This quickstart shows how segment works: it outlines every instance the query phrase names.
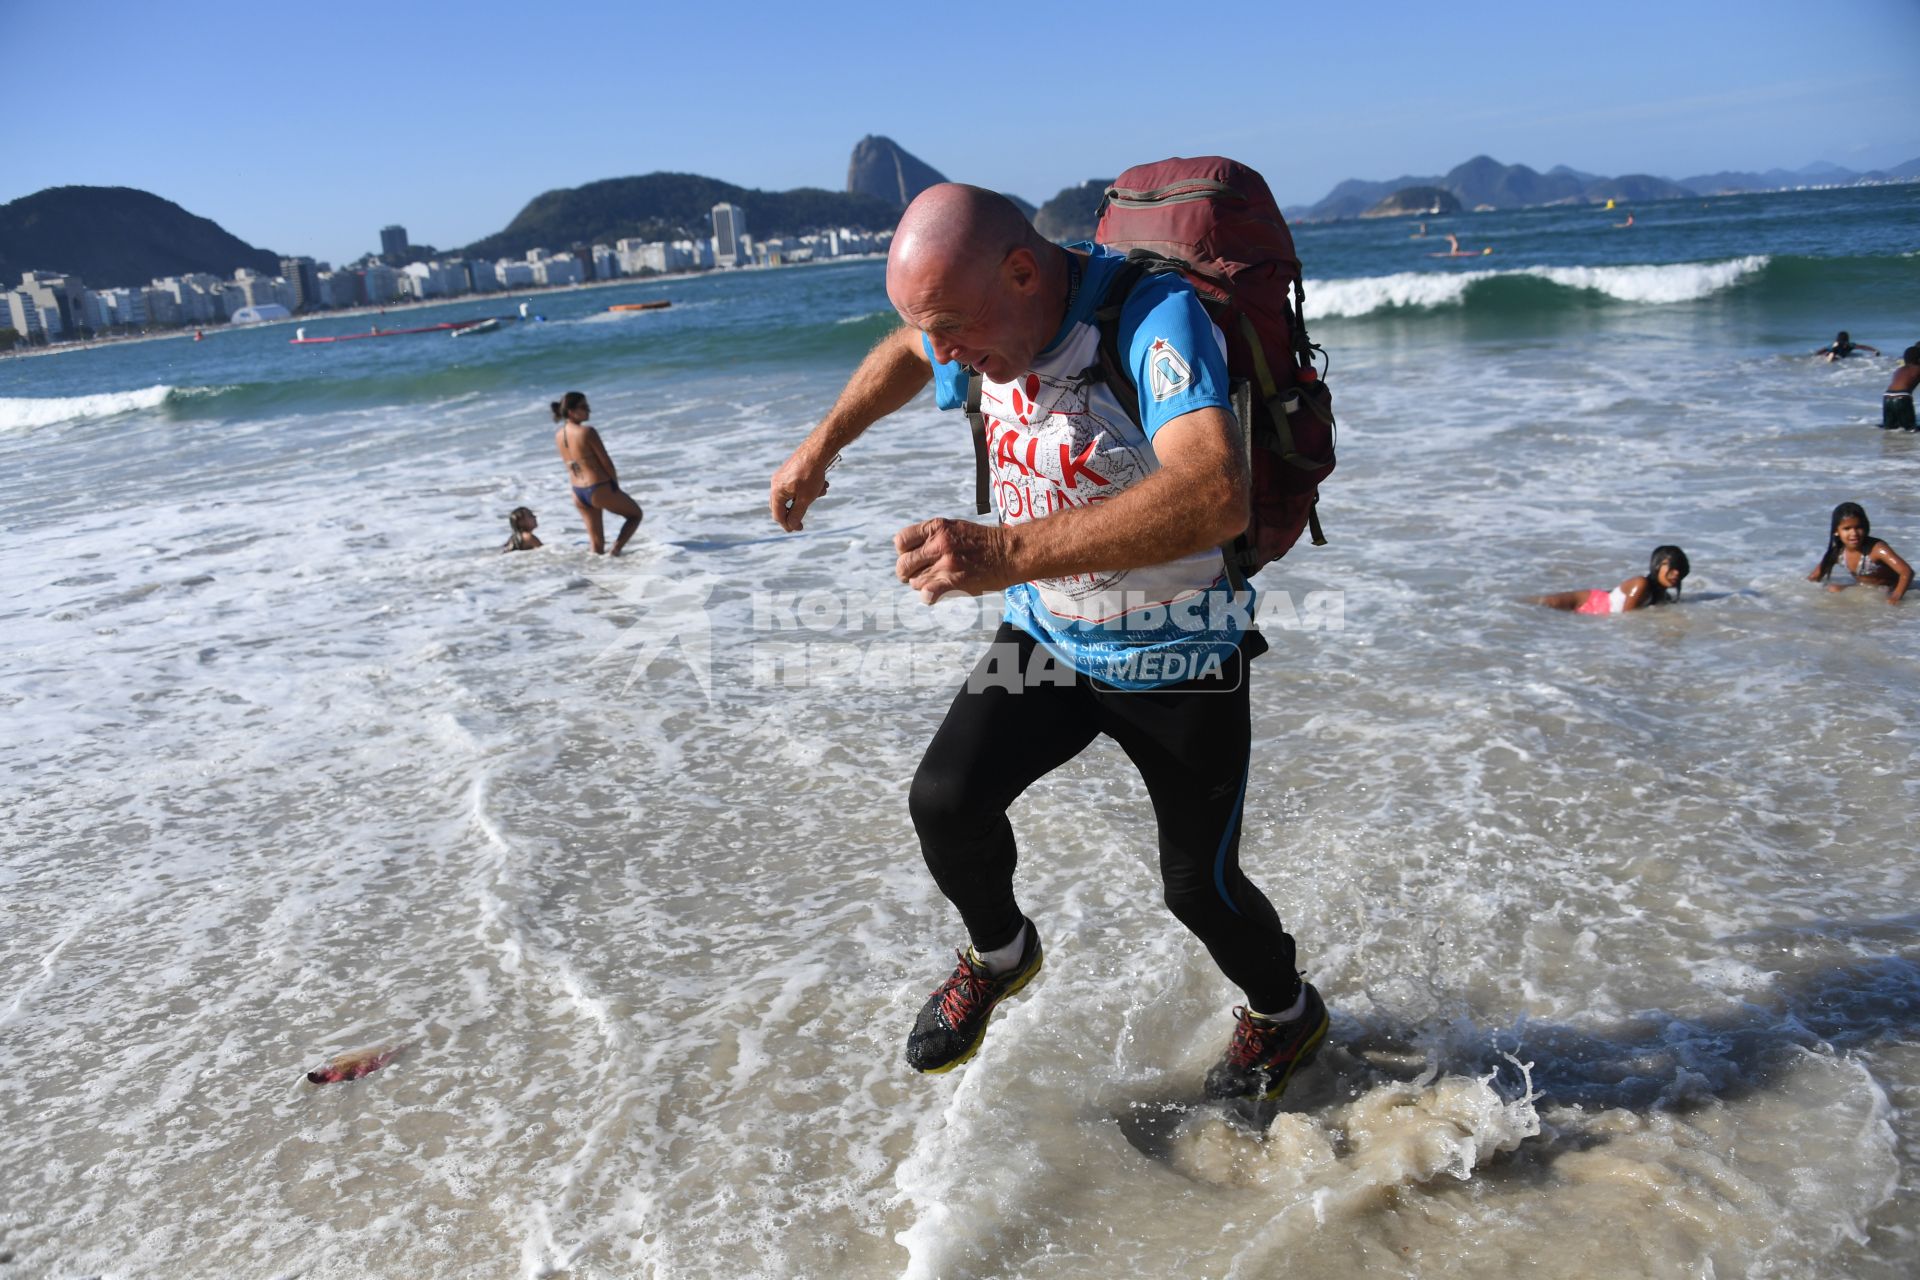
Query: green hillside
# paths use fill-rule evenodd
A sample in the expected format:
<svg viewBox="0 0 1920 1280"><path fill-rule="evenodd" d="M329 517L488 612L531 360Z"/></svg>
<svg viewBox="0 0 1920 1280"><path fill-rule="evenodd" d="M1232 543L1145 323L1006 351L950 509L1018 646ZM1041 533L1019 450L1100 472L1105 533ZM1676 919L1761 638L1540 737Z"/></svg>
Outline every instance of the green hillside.
<svg viewBox="0 0 1920 1280"><path fill-rule="evenodd" d="M211 221L151 193L124 187L65 186L43 190L0 206L0 283L11 288L25 271L46 271L77 275L92 289L144 285L156 278L200 271L229 277L237 267L250 267L272 276L280 273L276 254L252 247Z"/></svg>
<svg viewBox="0 0 1920 1280"><path fill-rule="evenodd" d="M467 257L519 257L536 246L559 252L575 244L612 244L622 238L675 239L711 235L711 208L722 201L744 209L746 231L756 239L843 226L879 231L894 227L900 211L882 199L809 188L772 192L744 188L700 175L661 172L641 176L602 180L574 188L549 191L531 200L504 230L465 247Z"/></svg>

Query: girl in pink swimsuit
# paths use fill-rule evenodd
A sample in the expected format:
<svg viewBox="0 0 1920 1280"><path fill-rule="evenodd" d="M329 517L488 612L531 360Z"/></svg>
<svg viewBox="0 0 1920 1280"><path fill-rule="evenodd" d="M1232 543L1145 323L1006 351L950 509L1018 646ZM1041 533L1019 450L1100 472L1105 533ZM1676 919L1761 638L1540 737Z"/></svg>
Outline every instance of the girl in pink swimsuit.
<svg viewBox="0 0 1920 1280"><path fill-rule="evenodd" d="M1580 614L1610 614L1631 611L1653 605L1677 602L1681 584L1690 571L1690 564L1684 551L1676 545L1661 545L1653 551L1646 575L1630 577L1613 589L1596 589L1561 592L1535 598L1535 603Z"/></svg>

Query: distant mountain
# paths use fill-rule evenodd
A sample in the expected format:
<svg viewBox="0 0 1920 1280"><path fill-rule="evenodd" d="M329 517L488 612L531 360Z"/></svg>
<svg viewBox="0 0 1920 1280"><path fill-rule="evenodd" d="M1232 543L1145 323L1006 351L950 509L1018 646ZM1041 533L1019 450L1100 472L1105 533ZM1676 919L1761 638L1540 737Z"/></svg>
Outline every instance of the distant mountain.
<svg viewBox="0 0 1920 1280"><path fill-rule="evenodd" d="M897 209L902 209L916 196L928 187L947 181L945 177L886 137L867 135L856 144L849 162L847 192L852 195L866 196L887 201Z"/></svg>
<svg viewBox="0 0 1920 1280"><path fill-rule="evenodd" d="M1835 185L1864 181L1899 181L1920 178L1920 158L1891 170L1859 173L1823 161L1795 171L1776 169L1763 174L1728 172L1690 177L1677 182L1643 173L1604 178L1558 164L1543 174L1523 165L1506 165L1482 154L1439 177L1402 177L1385 183L1352 178L1338 184L1318 203L1285 209L1287 219L1301 221L1327 221L1361 216L1400 188L1436 186L1452 194L1467 209L1501 209L1567 203L1642 200L1787 189L1811 185Z"/></svg>
<svg viewBox="0 0 1920 1280"><path fill-rule="evenodd" d="M1587 184L1583 193L1587 202L1603 202L1607 200L1644 201L1683 197L1698 193L1685 186L1651 175L1635 174L1612 178L1597 179Z"/></svg>
<svg viewBox="0 0 1920 1280"><path fill-rule="evenodd" d="M1858 182L1903 181L1920 178L1920 157L1890 169L1859 172L1825 162L1816 162L1791 171L1777 168L1762 173L1725 171L1682 179L1679 184L1695 194L1706 195L1760 192L1811 186L1845 185Z"/></svg>
<svg viewBox="0 0 1920 1280"><path fill-rule="evenodd" d="M1399 189L1358 216L1365 218L1372 218L1427 214L1439 215L1461 212L1461 202L1450 192L1438 187L1421 185Z"/></svg>
<svg viewBox="0 0 1920 1280"><path fill-rule="evenodd" d="M1417 186L1436 186L1442 180L1436 176L1419 177L1404 175L1391 181L1381 182L1353 179L1341 182L1319 203L1308 208L1287 209L1285 217L1295 220L1320 221L1355 217L1399 189Z"/></svg>
<svg viewBox="0 0 1920 1280"><path fill-rule="evenodd" d="M1098 215L1098 210L1106 189L1113 182L1112 178L1103 180L1089 180L1076 186L1065 188L1041 206L1032 217L1035 228L1044 236L1058 244L1092 239Z"/></svg>
<svg viewBox="0 0 1920 1280"><path fill-rule="evenodd" d="M1583 183L1590 183L1602 180L1602 176L1583 172L1564 165L1556 165L1546 172L1550 175L1570 175Z"/></svg>
<svg viewBox="0 0 1920 1280"><path fill-rule="evenodd" d="M746 232L756 239L844 225L874 231L890 229L898 220L899 209L885 199L804 188L779 193L745 188L696 174L660 173L606 180L545 192L528 203L504 230L465 247L466 256L483 258L520 257L536 246L558 251L576 244L613 243L621 238L674 239L710 236L712 206L725 201L743 209Z"/></svg>
<svg viewBox="0 0 1920 1280"><path fill-rule="evenodd" d="M247 244L208 219L191 214L178 205L145 191L122 187L65 186L52 188L0 205L0 286L14 287L23 272L41 270L76 275L91 289L143 285L155 278L199 271L228 277L237 267L249 267L268 275L279 274L278 255Z"/></svg>
<svg viewBox="0 0 1920 1280"><path fill-rule="evenodd" d="M1451 192L1469 209L1486 206L1498 209L1576 201L1583 196L1586 183L1570 172L1539 173L1525 165L1505 165L1482 154L1452 169L1437 185Z"/></svg>

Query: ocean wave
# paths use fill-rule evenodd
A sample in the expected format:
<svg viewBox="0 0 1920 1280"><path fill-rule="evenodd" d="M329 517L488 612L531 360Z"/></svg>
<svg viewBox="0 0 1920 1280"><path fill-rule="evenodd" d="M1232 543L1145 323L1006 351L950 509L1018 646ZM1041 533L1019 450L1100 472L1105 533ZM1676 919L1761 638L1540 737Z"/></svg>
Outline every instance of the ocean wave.
<svg viewBox="0 0 1920 1280"><path fill-rule="evenodd" d="M0 397L0 433L13 433L32 430L64 422L107 418L217 394L230 388L220 387L177 387L166 385L157 385L130 391L102 393L72 397Z"/></svg>
<svg viewBox="0 0 1920 1280"><path fill-rule="evenodd" d="M1532 267L1510 270L1407 272L1384 276L1307 282L1308 318L1355 318L1386 310L1470 306L1482 299L1499 304L1502 291L1518 286L1532 292L1541 281L1572 293L1591 292L1628 304L1663 305L1698 299L1745 282L1765 271L1772 259L1763 254L1724 261L1599 267Z"/></svg>

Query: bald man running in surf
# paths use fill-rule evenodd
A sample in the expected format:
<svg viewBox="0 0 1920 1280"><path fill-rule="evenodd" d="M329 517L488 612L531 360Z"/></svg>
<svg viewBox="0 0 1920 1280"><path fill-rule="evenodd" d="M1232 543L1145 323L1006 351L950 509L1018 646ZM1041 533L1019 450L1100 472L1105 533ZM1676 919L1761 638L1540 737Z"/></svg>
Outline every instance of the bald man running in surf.
<svg viewBox="0 0 1920 1280"><path fill-rule="evenodd" d="M1118 339L1138 389L1136 420L1089 370L1097 364L1095 312L1123 258L1096 245L1054 246L1004 197L975 187L944 183L917 196L899 222L888 259L887 294L904 323L867 355L825 418L771 478L772 518L792 532L825 488L826 466L871 424L905 405L932 380L941 409L962 407L969 368L980 373L998 526L938 518L909 525L894 537L898 576L930 603L945 595L1005 591L1005 619L929 745L910 788L910 810L927 865L970 936L953 972L929 997L907 1039L906 1060L918 1072L945 1072L975 1053L994 1005L1027 984L1043 963L1039 933L1013 892L1017 847L1006 809L1027 787L1105 734L1120 744L1144 781L1153 805L1165 901L1245 996L1228 1049L1205 1079L1212 1099L1275 1099L1324 1041L1330 1021L1323 1000L1295 971L1295 946L1268 900L1239 869L1238 850L1251 739L1246 663L1267 647L1251 623L1251 593L1232 594L1219 548L1248 523L1248 460L1230 406L1223 343L1189 286L1176 275L1152 275L1136 286L1119 314Z"/></svg>

